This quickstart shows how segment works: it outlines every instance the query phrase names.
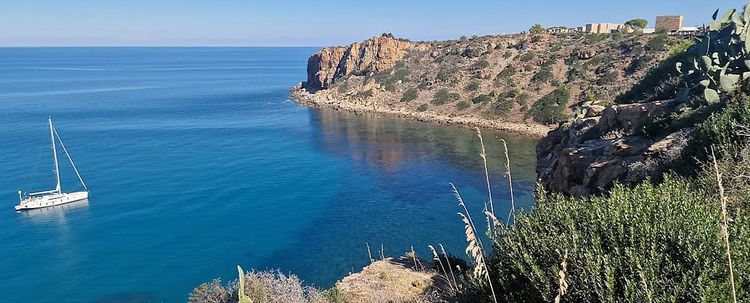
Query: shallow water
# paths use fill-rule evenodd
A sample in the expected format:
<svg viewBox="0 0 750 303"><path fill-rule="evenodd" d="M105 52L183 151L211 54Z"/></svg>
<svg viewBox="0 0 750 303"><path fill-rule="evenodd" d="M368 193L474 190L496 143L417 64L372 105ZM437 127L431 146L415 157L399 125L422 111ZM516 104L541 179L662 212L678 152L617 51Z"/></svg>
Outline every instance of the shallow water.
<svg viewBox="0 0 750 303"><path fill-rule="evenodd" d="M420 256L427 257L427 244L443 243L452 253L463 255L463 230L449 183L456 183L475 215L479 217L486 192L478 139L471 129L440 126L392 118L304 108L290 101L287 89L305 77L306 58L316 49L308 48L0 48L0 244L0 298L9 302L184 302L192 288L215 277L232 280L236 263L246 268L273 268L296 273L307 282L324 287L368 262L366 242L376 255L382 243L386 255L399 256L413 246ZM92 193L89 202L25 213L13 212L18 190L31 191L53 188L52 162L45 122L50 114ZM509 198L498 137L509 140L516 197L520 207L529 207L534 183L534 140L496 132L485 132L497 212L507 214ZM80 189L69 165L61 166L64 190Z"/></svg>

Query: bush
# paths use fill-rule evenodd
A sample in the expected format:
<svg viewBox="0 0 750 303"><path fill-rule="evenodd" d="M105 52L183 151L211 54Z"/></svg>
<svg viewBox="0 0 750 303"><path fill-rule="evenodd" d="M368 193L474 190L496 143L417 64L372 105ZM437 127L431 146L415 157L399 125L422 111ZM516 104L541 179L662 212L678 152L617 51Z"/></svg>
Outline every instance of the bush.
<svg viewBox="0 0 750 303"><path fill-rule="evenodd" d="M369 90L362 92L361 92L358 93L354 96L359 99L363 99L371 97L374 95L373 89L369 89Z"/></svg>
<svg viewBox="0 0 750 303"><path fill-rule="evenodd" d="M669 40L669 36L666 34L659 34L654 37L646 44L646 48L650 50L657 51L662 51L667 50Z"/></svg>
<svg viewBox="0 0 750 303"><path fill-rule="evenodd" d="M540 24L535 24L529 29L529 33L534 34L544 34L546 31L544 27Z"/></svg>
<svg viewBox="0 0 750 303"><path fill-rule="evenodd" d="M432 101L430 102L434 105L441 105L458 100L460 97L459 93L451 92L447 89L442 89L435 93L435 94Z"/></svg>
<svg viewBox="0 0 750 303"><path fill-rule="evenodd" d="M423 112L427 110L429 106L426 104L422 104L418 106L416 110L419 112Z"/></svg>
<svg viewBox="0 0 750 303"><path fill-rule="evenodd" d="M530 97L527 93L524 92L517 96L515 100L519 105L523 106L527 105L527 103Z"/></svg>
<svg viewBox="0 0 750 303"><path fill-rule="evenodd" d="M725 249L720 237L721 216L716 197L681 180L668 178L660 185L653 185L648 182L632 188L616 186L608 196L579 199L538 193L536 204L531 212L518 214L514 227L499 230L489 262L490 274L501 302L551 302L558 293L560 264L566 251L568 256L565 280L569 284L563 302L731 302ZM750 301L750 242L750 220L743 211L737 211L730 228L739 302Z"/></svg>
<svg viewBox="0 0 750 303"><path fill-rule="evenodd" d="M750 100L747 98L740 98L740 101L717 113L697 125L687 146L682 153L682 158L690 163L681 167L684 173L689 173L691 169L694 169L698 163L708 161L710 153L707 150L708 147L713 146L725 147L740 146L747 142L750 138L739 134L739 125L750 125Z"/></svg>
<svg viewBox="0 0 750 303"><path fill-rule="evenodd" d="M570 98L570 94L567 88L559 87L549 94L543 97L533 104L527 115L533 117L534 120L540 123L549 124L561 122L567 119L567 106Z"/></svg>
<svg viewBox="0 0 750 303"><path fill-rule="evenodd" d="M347 82L341 82L341 83L336 85L337 87L337 91L339 94L343 94L347 92L349 90L349 86Z"/></svg>
<svg viewBox="0 0 750 303"><path fill-rule="evenodd" d="M513 52L509 50L507 51L503 54L503 58L506 59L508 59L512 57L513 56Z"/></svg>
<svg viewBox="0 0 750 303"><path fill-rule="evenodd" d="M302 285L301 280L294 275L285 275L277 271L271 271L257 272L253 271L245 274L245 294L254 302L263 302L318 303L331 302L319 290L312 287ZM203 303L207 302L216 303L230 303L237 302L238 292L237 283L231 283L227 286L222 286L219 280L213 280L212 282L202 284L193 290L189 296L188 302L193 303Z"/></svg>
<svg viewBox="0 0 750 303"><path fill-rule="evenodd" d="M472 103L476 104L483 103L487 102L492 100L492 96L486 94L482 94L477 96L472 99Z"/></svg>
<svg viewBox="0 0 750 303"><path fill-rule="evenodd" d="M401 102L409 102L414 100L417 99L418 95L418 90L412 88L410 89L409 89L405 92L404 93L401 99Z"/></svg>
<svg viewBox="0 0 750 303"><path fill-rule="evenodd" d="M592 45L607 39L607 38L609 34L588 34L584 35L584 44L588 45Z"/></svg>
<svg viewBox="0 0 750 303"><path fill-rule="evenodd" d="M607 85L616 83L619 78L619 73L616 71L611 71L606 73L597 80L597 84L600 85Z"/></svg>
<svg viewBox="0 0 750 303"><path fill-rule="evenodd" d="M474 58L478 57L482 55L482 50L477 46L470 46L472 47L467 47L461 54L461 56L469 58Z"/></svg>
<svg viewBox="0 0 750 303"><path fill-rule="evenodd" d="M478 69L484 69L490 67L490 62L484 59L478 61L475 66Z"/></svg>
<svg viewBox="0 0 750 303"><path fill-rule="evenodd" d="M531 81L535 83L548 83L554 79L554 74L553 74L551 66L546 65L541 67L539 71L533 75Z"/></svg>
<svg viewBox="0 0 750 303"><path fill-rule="evenodd" d="M471 103L466 101L460 101L455 105L458 110L463 110L468 109L471 105Z"/></svg>
<svg viewBox="0 0 750 303"><path fill-rule="evenodd" d="M480 88L480 83L477 81L472 81L466 86L465 90L470 91L478 91Z"/></svg>
<svg viewBox="0 0 750 303"><path fill-rule="evenodd" d="M616 97L616 102L621 104L648 101L670 99L675 97L676 86L682 81L682 76L675 67L678 62L686 61L687 55L684 51L693 44L691 43L680 43L670 50L670 57L662 61L655 67L648 71L645 77L624 93Z"/></svg>
<svg viewBox="0 0 750 303"><path fill-rule="evenodd" d="M509 79L514 75L518 72L517 71L514 67L510 66L508 66L502 70L497 76L497 78L502 79Z"/></svg>
<svg viewBox="0 0 750 303"><path fill-rule="evenodd" d="M396 82L400 81L403 82L408 82L408 77L410 74L410 70L408 69L398 69L393 75L393 81Z"/></svg>
<svg viewBox="0 0 750 303"><path fill-rule="evenodd" d="M522 62L528 62L532 60L536 57L536 53L534 51L530 51L525 53L518 59Z"/></svg>
<svg viewBox="0 0 750 303"><path fill-rule="evenodd" d="M502 97L499 97L497 101L492 107L492 113L495 115L500 116L504 116L510 112L512 110L514 101L512 98L505 98L501 96Z"/></svg>

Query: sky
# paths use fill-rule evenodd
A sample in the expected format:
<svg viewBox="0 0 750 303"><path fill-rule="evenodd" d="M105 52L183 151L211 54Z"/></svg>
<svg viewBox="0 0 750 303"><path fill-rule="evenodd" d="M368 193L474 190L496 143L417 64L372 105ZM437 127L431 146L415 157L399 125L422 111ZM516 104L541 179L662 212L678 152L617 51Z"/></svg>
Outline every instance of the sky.
<svg viewBox="0 0 750 303"><path fill-rule="evenodd" d="M526 30L535 22L547 26L579 26L587 23L604 22L621 23L633 18L645 18L653 25L656 15L684 15L687 26L706 24L716 9L740 8L747 2L742 0L560 0L556 1L524 0L483 0L479 1L409 0L350 1L318 0L39 0L0 0L0 46L315 46L344 45L390 31L396 36L416 40L434 40L453 39L463 36L510 33Z"/></svg>

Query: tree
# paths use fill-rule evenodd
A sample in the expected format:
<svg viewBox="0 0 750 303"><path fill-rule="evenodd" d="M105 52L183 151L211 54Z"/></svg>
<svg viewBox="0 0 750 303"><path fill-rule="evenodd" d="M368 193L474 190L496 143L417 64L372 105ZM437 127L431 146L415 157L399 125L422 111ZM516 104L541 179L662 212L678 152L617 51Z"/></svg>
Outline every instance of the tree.
<svg viewBox="0 0 750 303"><path fill-rule="evenodd" d="M627 25L637 29L641 29L645 28L648 24L648 21L644 19L631 19L624 24Z"/></svg>
<svg viewBox="0 0 750 303"><path fill-rule="evenodd" d="M529 33L534 34L542 34L546 32L545 28L540 24L535 24L529 29Z"/></svg>

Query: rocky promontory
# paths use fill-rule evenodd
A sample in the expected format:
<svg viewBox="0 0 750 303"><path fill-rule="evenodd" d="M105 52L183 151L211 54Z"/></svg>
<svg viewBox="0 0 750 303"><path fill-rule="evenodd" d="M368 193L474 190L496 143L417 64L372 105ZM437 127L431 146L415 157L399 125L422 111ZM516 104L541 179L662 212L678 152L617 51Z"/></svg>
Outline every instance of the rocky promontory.
<svg viewBox="0 0 750 303"><path fill-rule="evenodd" d="M389 33L346 46L324 48L309 58L307 68L307 80L293 89L294 98L306 105L362 112L374 112L405 117L425 121L486 127L541 137L560 123L574 117L584 103L604 107L612 104L612 100L645 76L648 71L666 57L670 48L682 40L664 35L634 34L523 34L495 35L444 41L419 42L396 38Z"/></svg>

